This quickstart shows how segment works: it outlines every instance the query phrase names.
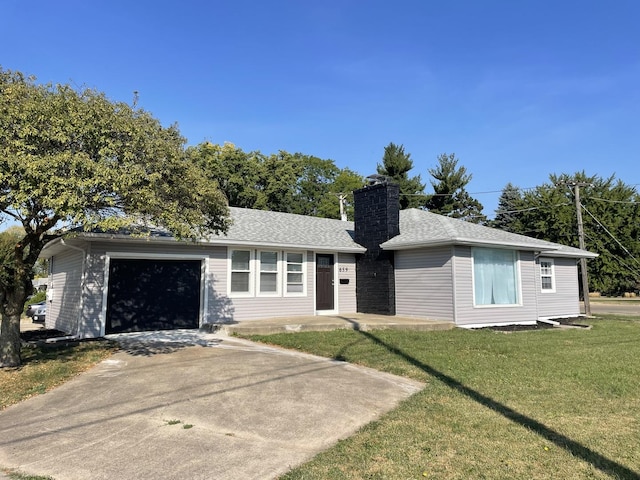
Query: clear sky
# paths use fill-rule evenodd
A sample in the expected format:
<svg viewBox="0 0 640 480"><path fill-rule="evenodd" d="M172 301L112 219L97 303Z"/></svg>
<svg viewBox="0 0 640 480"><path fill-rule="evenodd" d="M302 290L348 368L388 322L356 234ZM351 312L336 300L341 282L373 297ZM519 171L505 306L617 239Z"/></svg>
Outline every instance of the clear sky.
<svg viewBox="0 0 640 480"><path fill-rule="evenodd" d="M403 144L414 160L413 175L420 174L430 190L428 169L435 167L439 153L454 153L473 176L467 190L485 205L485 213L492 216L501 189L509 182L526 189L546 182L550 173L614 174L629 185L640 185L640 1L634 0L315 0L148 1L144 0L0 0L0 66L36 76L40 81L92 87L104 92L113 100L132 101L134 91L139 92L139 104L167 125L176 122L189 144L231 142L246 151L259 150L267 155L284 149L334 160L339 167L348 167L364 175L373 174L388 142Z"/></svg>

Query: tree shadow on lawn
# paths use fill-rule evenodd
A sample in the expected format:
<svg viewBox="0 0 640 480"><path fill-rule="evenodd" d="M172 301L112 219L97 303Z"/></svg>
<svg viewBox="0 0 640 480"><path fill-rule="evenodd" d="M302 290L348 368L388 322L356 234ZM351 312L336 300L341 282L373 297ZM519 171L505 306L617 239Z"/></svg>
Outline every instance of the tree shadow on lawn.
<svg viewBox="0 0 640 480"><path fill-rule="evenodd" d="M450 388L466 396L472 400L492 410L510 420L532 431L573 455L584 460L606 474L619 478L640 479L640 474L621 464L614 461L550 428L534 419L522 414L503 404L465 385L451 377L422 362L380 339L370 332L361 330L356 326L355 330L375 343L385 348L391 353L402 358L412 365L420 369L446 385Z"/></svg>

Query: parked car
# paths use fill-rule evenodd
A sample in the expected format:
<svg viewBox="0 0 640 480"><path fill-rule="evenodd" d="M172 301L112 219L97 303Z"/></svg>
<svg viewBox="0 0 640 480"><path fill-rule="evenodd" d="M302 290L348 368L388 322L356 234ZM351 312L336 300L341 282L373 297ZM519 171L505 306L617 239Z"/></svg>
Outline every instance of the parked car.
<svg viewBox="0 0 640 480"><path fill-rule="evenodd" d="M47 308L46 303L37 307L32 317L32 322L37 323L44 323L46 318L46 312Z"/></svg>
<svg viewBox="0 0 640 480"><path fill-rule="evenodd" d="M38 308L46 304L46 301L42 301L37 303L29 304L25 313L26 317L33 317L33 316Z"/></svg>

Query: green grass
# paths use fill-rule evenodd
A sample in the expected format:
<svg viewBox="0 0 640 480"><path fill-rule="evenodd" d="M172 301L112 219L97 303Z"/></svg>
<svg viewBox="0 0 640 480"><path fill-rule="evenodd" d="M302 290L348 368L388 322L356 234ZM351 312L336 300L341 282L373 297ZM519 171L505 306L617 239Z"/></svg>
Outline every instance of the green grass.
<svg viewBox="0 0 640 480"><path fill-rule="evenodd" d="M10 480L55 480L49 476L35 476L31 475L23 474L19 472L11 470L0 470L7 475Z"/></svg>
<svg viewBox="0 0 640 480"><path fill-rule="evenodd" d="M82 342L76 345L57 348L46 347L32 348L23 348L21 352L22 358L22 364L19 368L5 369L0 369L0 410L33 396L44 393L86 370L113 353L116 347L112 343L105 341L93 341L91 342Z"/></svg>
<svg viewBox="0 0 640 480"><path fill-rule="evenodd" d="M253 339L364 365L425 382L425 388L391 412L307 463L285 475L285 479L551 479L640 479L640 318L609 317L602 320L590 320L591 330L545 330L505 334L487 330L476 331L456 330L436 332L415 332L384 330L371 332L337 331L254 336Z"/></svg>

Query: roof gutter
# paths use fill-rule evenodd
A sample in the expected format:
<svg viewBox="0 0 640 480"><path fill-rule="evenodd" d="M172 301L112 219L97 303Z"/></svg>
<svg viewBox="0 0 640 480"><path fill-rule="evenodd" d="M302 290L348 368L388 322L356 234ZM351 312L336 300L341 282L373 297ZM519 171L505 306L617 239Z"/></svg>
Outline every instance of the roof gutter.
<svg viewBox="0 0 640 480"><path fill-rule="evenodd" d="M186 241L182 242L172 237L143 236L138 237L120 234L106 234L84 233L79 236L87 241L99 241L109 239L137 243L172 243L190 245L194 244L207 246L212 245L235 246L274 247L286 249L288 248L301 250L315 250L332 251L348 253L363 253L367 249L357 244L353 246L343 246L300 244L278 243L230 239L226 237L211 239Z"/></svg>
<svg viewBox="0 0 640 480"><path fill-rule="evenodd" d="M472 246L490 246L524 250L529 251L541 251L544 246L544 251L551 251L558 250L562 247L551 245L537 245L518 243L484 240L470 239L462 237L460 238L452 238L444 240L420 241L410 242L395 246L391 242L391 245L384 245L390 242L382 243L381 248L388 250L404 250L418 248L422 246L438 246L449 245Z"/></svg>

